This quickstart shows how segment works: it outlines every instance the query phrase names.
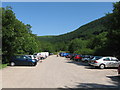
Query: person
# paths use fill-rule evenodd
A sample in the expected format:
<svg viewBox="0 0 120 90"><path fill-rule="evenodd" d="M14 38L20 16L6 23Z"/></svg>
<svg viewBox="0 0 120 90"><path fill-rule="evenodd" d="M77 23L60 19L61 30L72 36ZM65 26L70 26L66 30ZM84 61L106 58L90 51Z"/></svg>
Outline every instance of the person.
<svg viewBox="0 0 120 90"><path fill-rule="evenodd" d="M59 56L57 53L57 58Z"/></svg>

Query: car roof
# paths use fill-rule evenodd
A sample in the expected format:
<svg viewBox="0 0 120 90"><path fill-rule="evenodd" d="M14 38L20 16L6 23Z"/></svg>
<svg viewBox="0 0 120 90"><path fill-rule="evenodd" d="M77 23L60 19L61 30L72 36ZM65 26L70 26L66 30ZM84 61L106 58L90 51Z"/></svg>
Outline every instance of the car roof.
<svg viewBox="0 0 120 90"><path fill-rule="evenodd" d="M105 58L115 58L117 57L106 56L107 57L102 57Z"/></svg>

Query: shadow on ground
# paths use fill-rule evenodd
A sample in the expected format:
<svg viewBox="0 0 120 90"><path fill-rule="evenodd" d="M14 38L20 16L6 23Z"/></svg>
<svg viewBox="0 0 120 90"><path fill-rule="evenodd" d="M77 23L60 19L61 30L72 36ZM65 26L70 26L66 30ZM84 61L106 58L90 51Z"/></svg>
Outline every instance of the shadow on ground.
<svg viewBox="0 0 120 90"><path fill-rule="evenodd" d="M89 66L89 64L87 63L82 62L80 61L81 62L70 60L68 61L67 62L67 63L71 63L82 66Z"/></svg>
<svg viewBox="0 0 120 90"><path fill-rule="evenodd" d="M118 85L114 86L115 85L106 85L93 83L81 83L75 86L78 88L118 88Z"/></svg>
<svg viewBox="0 0 120 90"><path fill-rule="evenodd" d="M120 88L120 76L119 75L117 76L106 76L106 77L111 79L113 84L118 85Z"/></svg>
<svg viewBox="0 0 120 90"><path fill-rule="evenodd" d="M77 90L75 89L80 90L120 90L120 88L116 85L117 86L113 85L106 85L94 83L80 83L77 85L73 88L72 88L68 86L64 86L66 89L71 90ZM59 90L64 90L64 88L59 88Z"/></svg>

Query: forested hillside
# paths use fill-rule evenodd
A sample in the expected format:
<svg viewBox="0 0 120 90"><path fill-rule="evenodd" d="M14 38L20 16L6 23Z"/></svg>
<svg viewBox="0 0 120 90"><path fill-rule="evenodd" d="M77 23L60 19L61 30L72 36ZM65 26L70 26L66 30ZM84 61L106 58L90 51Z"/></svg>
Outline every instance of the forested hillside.
<svg viewBox="0 0 120 90"><path fill-rule="evenodd" d="M87 54L95 54L96 49L100 48L104 43L105 45L106 39L106 35L108 31L109 30L105 27L103 22L106 21L108 16L105 16L101 18L93 21L87 24L80 27L76 30L72 32L56 36L38 36L38 40L41 42L46 43L48 44L49 42L49 47L54 48L56 48L53 50L58 51L67 51L72 53Z"/></svg>
<svg viewBox="0 0 120 90"><path fill-rule="evenodd" d="M98 35L103 32L108 30L103 26L102 22L103 23L106 18L106 17L107 16L103 17L94 21L91 22L87 24L82 26L76 30L72 32L60 35L56 36L38 36L38 39L42 41L58 42L64 41L65 41L65 42L69 40L72 40L76 38L88 39L96 35Z"/></svg>

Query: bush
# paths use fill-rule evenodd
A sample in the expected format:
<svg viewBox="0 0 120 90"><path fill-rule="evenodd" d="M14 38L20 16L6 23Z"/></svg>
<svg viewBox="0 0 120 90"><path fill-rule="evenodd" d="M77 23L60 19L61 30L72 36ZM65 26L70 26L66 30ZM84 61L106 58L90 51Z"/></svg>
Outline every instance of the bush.
<svg viewBox="0 0 120 90"><path fill-rule="evenodd" d="M94 54L94 50L87 48L82 48L84 49L80 49L74 52L74 53L81 54L93 55Z"/></svg>

